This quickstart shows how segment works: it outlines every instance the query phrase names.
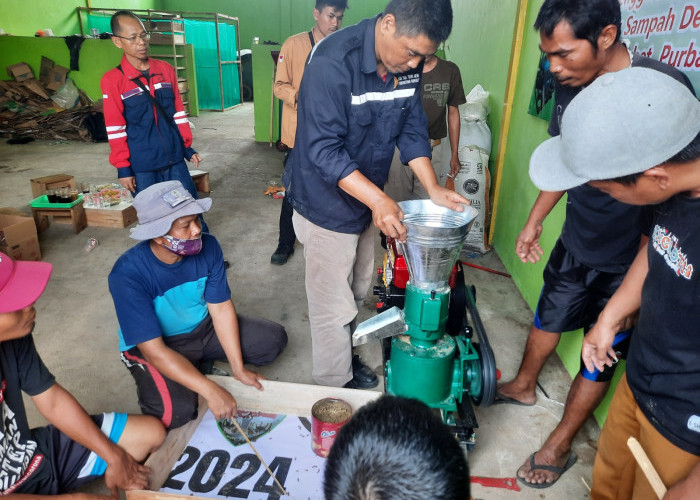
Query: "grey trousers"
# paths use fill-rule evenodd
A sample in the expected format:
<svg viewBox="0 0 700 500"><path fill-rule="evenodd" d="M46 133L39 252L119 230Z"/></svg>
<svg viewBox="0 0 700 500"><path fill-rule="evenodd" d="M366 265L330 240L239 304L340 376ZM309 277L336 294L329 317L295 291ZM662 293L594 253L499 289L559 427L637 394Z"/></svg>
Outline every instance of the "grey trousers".
<svg viewBox="0 0 700 500"><path fill-rule="evenodd" d="M327 230L310 222L295 211L292 220L298 240L303 244L305 261L305 286L307 295L310 327L312 339L312 377L317 384L321 385L341 387L353 378L351 363L352 359L351 326L366 295L372 279L374 267L374 226L369 226L362 234L348 234Z"/></svg>

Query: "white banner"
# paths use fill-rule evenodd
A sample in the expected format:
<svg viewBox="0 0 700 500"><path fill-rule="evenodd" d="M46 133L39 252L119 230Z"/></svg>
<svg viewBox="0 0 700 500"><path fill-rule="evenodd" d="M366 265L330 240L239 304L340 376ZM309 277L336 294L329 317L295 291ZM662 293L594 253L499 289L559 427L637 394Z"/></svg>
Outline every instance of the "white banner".
<svg viewBox="0 0 700 500"><path fill-rule="evenodd" d="M280 500L281 491L255 453L231 423L225 421L217 422L208 410L160 491L201 497L258 500ZM312 452L311 423L308 418L295 416L239 411L236 420L254 445L257 451L289 494L286 498L301 499L323 499L322 484L326 461Z"/></svg>
<svg viewBox="0 0 700 500"><path fill-rule="evenodd" d="M631 41L630 47L633 51L671 65L684 72L692 82L697 94L700 90L700 44L698 38L700 31L700 0L620 0L622 16L622 31L621 38Z"/></svg>

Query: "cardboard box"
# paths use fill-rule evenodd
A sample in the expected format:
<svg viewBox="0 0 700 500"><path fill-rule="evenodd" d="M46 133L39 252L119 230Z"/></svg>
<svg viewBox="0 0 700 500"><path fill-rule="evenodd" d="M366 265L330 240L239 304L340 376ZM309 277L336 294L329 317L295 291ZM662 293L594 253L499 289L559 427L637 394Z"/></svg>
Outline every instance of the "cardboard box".
<svg viewBox="0 0 700 500"><path fill-rule="evenodd" d="M41 260L40 248L35 224L33 217L14 215L4 215L0 214L0 251L10 256L16 260Z"/></svg>
<svg viewBox="0 0 700 500"><path fill-rule="evenodd" d="M33 72L30 66L26 63L22 62L7 67L7 72L15 81L22 82L22 81L34 78Z"/></svg>
<svg viewBox="0 0 700 500"><path fill-rule="evenodd" d="M46 193L47 189L54 189L64 187L75 188L76 184L74 176L66 174L55 174L53 175L30 179L30 181L32 192L32 197L36 198Z"/></svg>
<svg viewBox="0 0 700 500"><path fill-rule="evenodd" d="M70 69L64 67L59 65L55 65L49 72L49 82L47 83L47 87L52 90L56 90L65 83L68 74Z"/></svg>
<svg viewBox="0 0 700 500"><path fill-rule="evenodd" d="M161 45L184 44L185 42L185 38L184 34L173 34L155 33L151 33L150 42L151 45Z"/></svg>
<svg viewBox="0 0 700 500"><path fill-rule="evenodd" d="M209 173L201 170L189 170L190 174L198 192L210 193Z"/></svg>
<svg viewBox="0 0 700 500"><path fill-rule="evenodd" d="M41 58L41 62L39 76L39 80L42 84L47 85L50 80L50 75L51 71L55 65L54 61L43 56Z"/></svg>
<svg viewBox="0 0 700 500"><path fill-rule="evenodd" d="M44 89L40 82L34 79L30 79L22 82L24 86L36 94L40 96L45 99L50 99L49 93Z"/></svg>

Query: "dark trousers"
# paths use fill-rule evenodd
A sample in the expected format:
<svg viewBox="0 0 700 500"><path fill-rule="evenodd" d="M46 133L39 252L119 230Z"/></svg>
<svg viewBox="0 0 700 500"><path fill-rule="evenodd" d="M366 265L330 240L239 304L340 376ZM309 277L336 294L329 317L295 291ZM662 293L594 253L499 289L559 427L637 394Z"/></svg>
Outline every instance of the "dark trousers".
<svg viewBox="0 0 700 500"><path fill-rule="evenodd" d="M281 210L279 220L279 235L278 248L288 253L293 249L296 240L296 236L292 222L293 208L285 196L282 200ZM289 149L285 155L284 163L285 167L292 149Z"/></svg>
<svg viewBox="0 0 700 500"><path fill-rule="evenodd" d="M177 428L197 417L198 403L198 394L161 374L158 370L147 362L137 346L122 352L122 360L136 381L139 404L143 414L157 416L168 429ZM238 314L239 334L244 363L262 366L272 363L287 344L287 334L283 326L271 321ZM215 333L211 316L207 316L192 332L163 338L166 345L185 357L198 369L210 365L209 361L226 360L226 355Z"/></svg>

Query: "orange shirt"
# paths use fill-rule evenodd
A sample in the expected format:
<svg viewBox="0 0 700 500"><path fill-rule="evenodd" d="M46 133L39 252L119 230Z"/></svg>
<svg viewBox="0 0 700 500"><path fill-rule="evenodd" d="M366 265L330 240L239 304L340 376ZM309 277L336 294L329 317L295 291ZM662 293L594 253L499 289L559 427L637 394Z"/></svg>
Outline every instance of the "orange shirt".
<svg viewBox="0 0 700 500"><path fill-rule="evenodd" d="M307 58L312 48L308 32L302 32L288 38L281 47L277 67L274 88L274 95L283 102L281 141L291 149L294 145L297 122L297 103L298 93Z"/></svg>

